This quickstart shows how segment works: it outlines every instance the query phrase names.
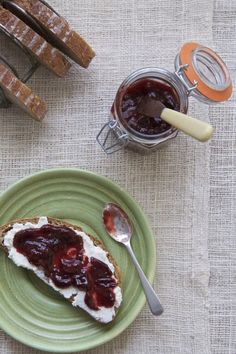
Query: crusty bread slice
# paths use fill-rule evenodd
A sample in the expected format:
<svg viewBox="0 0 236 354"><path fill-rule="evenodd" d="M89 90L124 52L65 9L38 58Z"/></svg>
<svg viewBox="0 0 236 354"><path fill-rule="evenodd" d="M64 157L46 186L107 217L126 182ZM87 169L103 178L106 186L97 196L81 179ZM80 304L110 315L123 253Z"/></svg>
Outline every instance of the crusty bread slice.
<svg viewBox="0 0 236 354"><path fill-rule="evenodd" d="M8 253L8 249L7 248L4 244L4 238L7 233L12 229L14 224L18 223L22 224L26 224L28 222L35 224L37 224L39 220L39 217L34 217L36 218L31 218L17 219L8 223L4 225L0 226L0 248L1 248L7 253ZM117 282L117 286L121 288L121 274L120 269L116 262L112 256L106 249L104 245L101 241L90 235L86 234L92 241L94 245L102 249L107 253L107 257L109 261L114 267L115 271L114 272L114 277L116 278ZM63 226L68 227L74 230L79 232L83 232L83 230L79 227L55 218L47 217L48 223L49 224L56 226ZM89 313L93 318L102 323L108 323L103 321L103 318L99 319L93 316L93 314ZM71 303L73 303L74 297L73 295L71 298L67 299ZM119 307L115 308L115 313L112 319L114 319ZM48 282L46 283L50 286ZM78 308L80 308L79 305Z"/></svg>
<svg viewBox="0 0 236 354"><path fill-rule="evenodd" d="M0 27L11 36L18 40L29 53L37 60L43 65L60 77L64 77L67 73L71 66L70 62L67 59L59 50L55 48L17 17L9 11L1 6L0 7Z"/></svg>
<svg viewBox="0 0 236 354"><path fill-rule="evenodd" d="M10 101L18 106L26 112L33 118L40 121L45 117L47 111L47 107L45 102L38 96L26 85L19 80L14 74L11 70L4 65L0 63L0 87L3 91L5 95L8 99Z"/></svg>
<svg viewBox="0 0 236 354"><path fill-rule="evenodd" d="M27 12L33 19L37 21L40 26L44 29L45 33L47 33L47 37L43 36L49 41L52 40L54 45L55 45L64 53L77 63L86 69L95 55L95 53L89 45L77 32L72 29L70 25L63 17L59 16L50 8L45 4L39 0L14 0L14 2Z"/></svg>

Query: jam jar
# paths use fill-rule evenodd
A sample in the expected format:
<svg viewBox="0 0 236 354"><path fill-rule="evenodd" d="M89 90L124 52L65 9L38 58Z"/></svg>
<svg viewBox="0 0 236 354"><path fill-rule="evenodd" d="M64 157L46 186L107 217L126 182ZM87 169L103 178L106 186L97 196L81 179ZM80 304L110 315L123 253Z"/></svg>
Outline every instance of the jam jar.
<svg viewBox="0 0 236 354"><path fill-rule="evenodd" d="M97 141L105 152L108 154L114 153L124 147L132 148L135 151L148 153L159 148L168 143L178 135L178 130L162 120L160 117L150 118L140 113L138 109L139 104L144 97L148 97L162 102L166 107L186 114L188 112L189 98L190 95L207 104L225 101L229 99L232 93L232 83L227 67L219 55L212 50L197 43L189 42L184 44L175 59L175 73L159 68L143 68L136 71L127 77L123 82L119 88L112 106L110 119L102 128L97 136Z"/></svg>

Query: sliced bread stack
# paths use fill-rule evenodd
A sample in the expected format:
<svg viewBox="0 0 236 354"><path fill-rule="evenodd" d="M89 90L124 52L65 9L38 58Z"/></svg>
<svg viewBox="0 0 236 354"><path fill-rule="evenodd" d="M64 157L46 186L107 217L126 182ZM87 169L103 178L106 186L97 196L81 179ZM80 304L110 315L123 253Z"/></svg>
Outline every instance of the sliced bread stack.
<svg viewBox="0 0 236 354"><path fill-rule="evenodd" d="M67 59L59 50L55 48L22 21L12 13L1 6L0 7L0 27L6 32L13 38L17 39L26 50L36 59L54 73L60 77L65 76L69 69L71 65Z"/></svg>
<svg viewBox="0 0 236 354"><path fill-rule="evenodd" d="M60 16L51 8L50 8L41 1L39 0L14 0L14 2L26 12L32 18L36 21L40 28L42 28L46 36L47 40L55 45L63 52L67 55L74 61L86 69L95 55L93 50L87 43L77 32L73 30L68 22L64 18Z"/></svg>
<svg viewBox="0 0 236 354"><path fill-rule="evenodd" d="M23 48L42 65L46 67L59 77L64 77L67 73L71 66L67 56L85 68L88 66L95 54L93 50L79 34L72 30L67 21L42 2L37 0L14 0L11 4L14 6L8 6L10 2L4 0L0 9L0 28L10 37L20 43ZM25 100L31 104L25 106L19 98L20 97L16 90L11 89L11 86L5 87L4 84L5 81L1 80L0 85L6 97L12 102L24 109L37 120L42 120L46 112L46 104L36 96L44 107L44 114L38 108L37 100L32 100L32 92L25 84L21 83L19 78L16 78L8 67L8 74L14 76L20 86L28 89L24 93L28 92L30 97L24 97ZM36 28L28 25L27 17L22 17L22 13L26 13L32 20L32 22L37 22ZM15 5L23 11L18 13L15 9ZM3 72L3 65L1 65L1 72ZM36 32L37 28L41 29Z"/></svg>

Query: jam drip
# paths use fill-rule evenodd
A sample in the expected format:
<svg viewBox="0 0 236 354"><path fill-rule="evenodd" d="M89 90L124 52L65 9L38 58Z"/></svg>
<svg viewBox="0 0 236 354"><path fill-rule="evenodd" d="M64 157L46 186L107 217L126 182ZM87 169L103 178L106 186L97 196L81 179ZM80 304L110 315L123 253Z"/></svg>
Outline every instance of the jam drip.
<svg viewBox="0 0 236 354"><path fill-rule="evenodd" d="M153 118L144 115L138 112L138 107L143 98L150 98L161 102L168 108L178 111L180 110L180 105L178 96L174 88L167 83L155 79L149 78L138 80L129 86L123 95L121 106L122 123L128 128L142 134L150 136L153 135L157 135L166 131L172 127L170 125L161 119L161 117L157 116Z"/></svg>
<svg viewBox="0 0 236 354"><path fill-rule="evenodd" d="M28 229L17 232L14 238L13 245L17 251L25 256L32 265L43 268L45 276L51 279L56 286L63 289L72 286L86 292L85 297L85 302L90 309L97 310L101 307L109 308L114 306L115 300L114 288L117 286L117 282L114 278L112 273L107 264L93 257L89 259L85 254L84 246L82 237L76 234L75 231L67 227L55 226L48 224L39 228L33 229Z"/></svg>

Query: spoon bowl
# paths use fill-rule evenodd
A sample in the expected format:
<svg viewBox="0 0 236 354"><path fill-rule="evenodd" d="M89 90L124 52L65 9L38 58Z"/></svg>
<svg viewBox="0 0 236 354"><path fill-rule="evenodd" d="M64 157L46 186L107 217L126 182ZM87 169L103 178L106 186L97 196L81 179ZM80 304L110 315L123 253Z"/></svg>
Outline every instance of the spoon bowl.
<svg viewBox="0 0 236 354"><path fill-rule="evenodd" d="M129 242L132 236L132 232L133 232L132 226L127 215L118 205L112 203L108 203L110 204L107 204L103 212L103 221L107 231L110 236L118 242L122 243L127 242Z"/></svg>

